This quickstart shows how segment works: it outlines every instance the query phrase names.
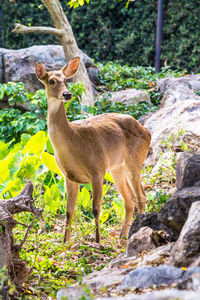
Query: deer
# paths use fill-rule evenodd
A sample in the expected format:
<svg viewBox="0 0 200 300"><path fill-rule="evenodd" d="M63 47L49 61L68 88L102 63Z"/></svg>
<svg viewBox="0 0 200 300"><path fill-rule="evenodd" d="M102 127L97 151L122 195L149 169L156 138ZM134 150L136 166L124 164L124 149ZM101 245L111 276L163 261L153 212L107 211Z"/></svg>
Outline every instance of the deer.
<svg viewBox="0 0 200 300"><path fill-rule="evenodd" d="M110 172L117 187L124 200L125 206L125 219L121 230L120 239L127 238L135 207L139 213L144 213L146 199L144 189L141 183L141 172L144 161L148 153L151 137L150 132L137 121L136 119L129 115L117 113L107 113L80 120L69 122L67 119L64 103L70 100L72 96L68 89L68 81L75 76L78 70L80 61L79 56L72 59L60 70L47 71L45 65L39 62L35 63L35 70L37 77L44 85L46 90L48 111L47 121L49 137L53 147L56 161L65 179L67 198L66 220L64 238L64 242L70 242L70 233L80 184L92 183L92 200L93 198L92 211L95 219L96 237L96 243L101 243L100 230L100 217L104 176L107 171Z"/></svg>

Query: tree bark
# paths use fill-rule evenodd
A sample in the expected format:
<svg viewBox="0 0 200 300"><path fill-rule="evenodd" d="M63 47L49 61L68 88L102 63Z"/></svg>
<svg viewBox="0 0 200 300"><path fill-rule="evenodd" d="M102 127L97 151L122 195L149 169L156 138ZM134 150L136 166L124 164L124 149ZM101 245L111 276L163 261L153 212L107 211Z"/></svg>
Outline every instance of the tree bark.
<svg viewBox="0 0 200 300"><path fill-rule="evenodd" d="M55 28L45 27L27 27L23 25L19 24L15 24L15 28L12 32L17 33L42 32L44 33L53 34L58 37L63 47L65 55L67 61L77 56L81 56L80 51L77 44L70 24L63 10L59 0L42 0L42 1L48 10L52 18ZM93 95L91 83L85 66L81 58L79 70L75 76L73 81L79 81L83 82L86 91L86 95L83 93L82 98L83 103L93 104Z"/></svg>
<svg viewBox="0 0 200 300"><path fill-rule="evenodd" d="M18 222L14 220L13 216L14 214L26 211L27 212L32 212L35 216L39 218L42 214L42 210L38 209L33 206L34 199L32 197L33 190L33 186L31 182L27 182L27 183L21 193L17 196L11 199L5 200L0 200L0 269L4 266L6 266L9 277L18 289L27 278L30 273L30 270L24 261L20 258L19 253L20 250L23 246L27 238L29 229L32 227L32 224L28 226L25 224L21 224L26 227L27 227L27 231L23 240L18 246L14 242L12 231ZM7 288L5 284L4 291L0 291L0 293L5 294Z"/></svg>

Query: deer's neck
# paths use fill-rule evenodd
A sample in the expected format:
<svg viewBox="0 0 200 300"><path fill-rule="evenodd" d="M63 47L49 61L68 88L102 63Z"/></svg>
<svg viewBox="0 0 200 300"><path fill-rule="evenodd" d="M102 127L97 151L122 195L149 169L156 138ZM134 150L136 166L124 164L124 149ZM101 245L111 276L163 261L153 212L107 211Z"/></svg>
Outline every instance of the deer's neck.
<svg viewBox="0 0 200 300"><path fill-rule="evenodd" d="M67 119L65 110L63 102L62 102L52 98L48 99L48 131L50 139L54 146L56 145L57 141L63 140L62 139L62 137L70 137L72 133L72 129Z"/></svg>

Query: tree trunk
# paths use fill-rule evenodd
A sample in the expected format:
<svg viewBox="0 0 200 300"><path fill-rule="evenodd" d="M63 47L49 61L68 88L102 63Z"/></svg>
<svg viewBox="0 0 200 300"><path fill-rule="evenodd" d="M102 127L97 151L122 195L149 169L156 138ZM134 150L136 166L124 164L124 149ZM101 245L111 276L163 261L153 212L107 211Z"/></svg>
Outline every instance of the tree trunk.
<svg viewBox="0 0 200 300"><path fill-rule="evenodd" d="M59 0L42 0L42 1L48 10L53 20L55 28L45 27L27 27L20 24L15 24L15 28L12 32L19 33L40 32L56 35L59 39L63 47L65 55L67 61L77 56L82 56L76 42L71 26L63 10ZM86 91L86 95L83 93L82 98L83 103L93 104L93 95L91 83L85 66L81 58L79 70L74 78L74 81L79 81L83 82Z"/></svg>
<svg viewBox="0 0 200 300"><path fill-rule="evenodd" d="M6 265L7 270L7 274L18 289L27 278L30 273L30 269L29 269L24 261L20 258L19 253L25 242L27 238L29 230L32 226L32 224L29 226L22 224L20 225L27 227L27 231L23 240L19 245L15 245L12 230L18 223L13 217L14 214L26 211L27 212L32 212L36 217L41 218L42 210L34 207L33 204L34 201L32 197L33 190L33 186L31 182L27 182L27 183L21 193L17 196L11 199L5 200L0 200L0 269ZM4 294L4 298L2 299L7 299L8 295L8 288L5 281L3 291L0 291L0 296Z"/></svg>

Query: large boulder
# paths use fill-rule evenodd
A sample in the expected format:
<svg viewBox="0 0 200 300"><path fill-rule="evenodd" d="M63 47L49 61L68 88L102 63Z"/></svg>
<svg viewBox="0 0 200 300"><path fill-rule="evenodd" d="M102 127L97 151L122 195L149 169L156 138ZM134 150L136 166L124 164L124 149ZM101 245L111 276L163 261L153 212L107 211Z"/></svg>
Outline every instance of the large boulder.
<svg viewBox="0 0 200 300"><path fill-rule="evenodd" d="M150 104L151 104L150 97L148 93L144 90L139 90L130 88L124 90L112 92L110 93L111 95L111 99L109 99L113 102L120 102L127 105L132 105L137 104L140 102L144 102L144 101Z"/></svg>
<svg viewBox="0 0 200 300"><path fill-rule="evenodd" d="M40 46L33 46L28 48L16 50L6 49L0 48L0 82L7 82L11 81L18 82L24 82L26 87L30 92L34 92L39 89L43 88L43 86L37 79L35 73L35 64L38 60L45 65L48 70L56 69L57 70L61 69L66 63L66 61L62 46L56 45L44 45ZM80 55L84 62L91 80L95 83L98 79L98 71L96 67L92 61L87 55L80 51Z"/></svg>
<svg viewBox="0 0 200 300"><path fill-rule="evenodd" d="M176 183L177 189L184 187L196 186L200 187L200 154L194 154L187 152L183 152L179 157L176 167Z"/></svg>
<svg viewBox="0 0 200 300"><path fill-rule="evenodd" d="M189 212L188 218L186 222L183 227L178 240L177 241L174 247L173 246L171 257L169 262L177 266L187 267L188 266L192 263L198 258L200 257L200 201L194 203L193 203ZM200 200L200 196L199 199Z"/></svg>
<svg viewBox="0 0 200 300"><path fill-rule="evenodd" d="M129 230L129 238L130 240L131 236L138 232L141 228L146 227L151 228L153 233L154 230L155 231L164 231L166 232L169 239L173 241L177 239L177 237L176 233L174 233L172 229L167 227L162 221L158 219L157 214L158 213L146 213L136 216L135 220L133 221Z"/></svg>
<svg viewBox="0 0 200 300"><path fill-rule="evenodd" d="M200 82L200 75L194 75L178 78L168 78L157 81L157 87L163 95L163 99L159 110L149 115L144 121L144 126L149 129L152 135L150 153L148 158L146 164L154 165L163 149L162 140L167 139L172 132L177 133L181 130L185 130L185 134L183 138L184 142L189 146L189 150L196 152L200 146L200 124L199 120L200 112L200 96L197 95L193 89L198 87L197 83Z"/></svg>
<svg viewBox="0 0 200 300"><path fill-rule="evenodd" d="M186 187L179 190L173 194L173 195L163 207L159 212L157 215L158 219L162 222L168 227L172 229L174 233L177 232L177 236L179 234L183 227L187 219L190 208L193 202L196 202L200 200L200 188L198 187Z"/></svg>

